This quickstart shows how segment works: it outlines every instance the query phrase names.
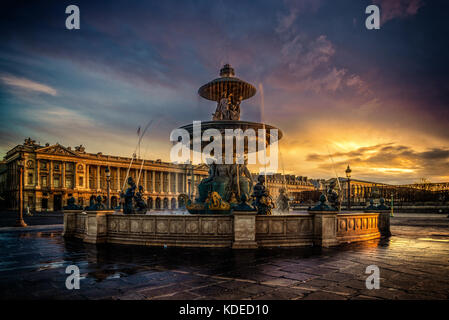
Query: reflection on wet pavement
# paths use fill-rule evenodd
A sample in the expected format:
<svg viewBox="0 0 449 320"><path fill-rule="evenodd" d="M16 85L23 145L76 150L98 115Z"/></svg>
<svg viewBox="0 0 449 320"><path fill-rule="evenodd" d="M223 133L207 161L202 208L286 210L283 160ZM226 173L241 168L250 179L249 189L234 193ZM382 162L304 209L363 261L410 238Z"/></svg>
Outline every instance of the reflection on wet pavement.
<svg viewBox="0 0 449 320"><path fill-rule="evenodd" d="M392 230L393 236L388 240L378 240L326 249L314 247L290 249L267 249L251 251L239 251L228 249L159 248L113 245L90 245L77 241L67 241L62 238L60 231L6 232L0 233L0 299L24 298L29 299L202 299L405 299L449 299L449 234L446 227L393 225ZM373 264L380 267L381 290L369 290L365 288L366 267ZM81 278L79 290L69 290L65 288L66 267L73 264L79 267Z"/></svg>

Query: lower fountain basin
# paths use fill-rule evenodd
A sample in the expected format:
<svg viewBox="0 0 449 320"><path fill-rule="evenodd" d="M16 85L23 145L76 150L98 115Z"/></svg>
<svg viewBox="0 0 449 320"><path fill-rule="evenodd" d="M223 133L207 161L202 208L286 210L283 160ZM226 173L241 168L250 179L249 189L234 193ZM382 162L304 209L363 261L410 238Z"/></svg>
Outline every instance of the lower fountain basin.
<svg viewBox="0 0 449 320"><path fill-rule="evenodd" d="M111 211L65 211L64 216L64 237L81 239L88 243L112 243L149 246L200 247L256 248L265 247L335 246L344 243L368 240L390 236L390 212L360 212L340 213L331 211L321 212L294 212L269 216L259 215L254 212L235 212L226 215L210 214L204 214L198 215L181 212L174 214L170 213L150 212L146 214L137 214L127 215Z"/></svg>

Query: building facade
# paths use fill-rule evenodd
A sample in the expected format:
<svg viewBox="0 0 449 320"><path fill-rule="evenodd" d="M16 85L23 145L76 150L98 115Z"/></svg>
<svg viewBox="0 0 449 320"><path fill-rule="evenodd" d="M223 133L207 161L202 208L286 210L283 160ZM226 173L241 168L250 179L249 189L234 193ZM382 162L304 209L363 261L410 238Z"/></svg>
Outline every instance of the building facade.
<svg viewBox="0 0 449 320"><path fill-rule="evenodd" d="M315 190L314 186L307 177L291 175L285 175L278 173L270 175L267 175L267 186L272 197L275 201L278 197L281 189L284 188L287 192L288 196L294 203L301 193L305 191L310 191ZM255 175L254 181L257 181L257 176Z"/></svg>
<svg viewBox="0 0 449 320"><path fill-rule="evenodd" d="M137 182L144 187L144 196L150 209L174 209L179 207L178 198L180 194L191 194L193 198L199 181L208 175L207 167L184 164L180 165L159 161L135 159L130 167L131 158L107 155L87 153L82 145L73 149L58 144L41 146L29 138L23 144L15 147L7 153L3 163L3 169L0 175L0 187L7 209L18 209L18 198L19 174L17 161L21 156L24 160L23 185L23 194L24 208L37 211L59 211L67 204L67 199L73 196L76 200L76 204L85 207L98 195L103 196L105 204L107 200L107 190L106 167L110 169L110 199L112 208L119 205L120 192L127 188L126 179L129 169L129 175Z"/></svg>
<svg viewBox="0 0 449 320"><path fill-rule="evenodd" d="M425 182L419 183L420 182L416 183L403 185L398 186L400 187L421 190L436 192L441 191L449 191L449 182L439 182L435 183L429 182Z"/></svg>
<svg viewBox="0 0 449 320"><path fill-rule="evenodd" d="M177 209L181 203L178 197L182 194L190 195L193 200L197 192L197 187L201 180L208 176L208 167L204 165L176 164L153 160L134 159L130 167L131 158L107 155L100 153L87 153L82 145L72 148L63 146L59 144L41 146L28 137L23 144L19 145L8 151L4 159L0 164L0 195L3 206L7 209L17 209L19 202L19 181L18 158L24 159L23 185L23 206L33 211L59 211L67 204L67 200L73 196L76 200L76 204L85 207L99 195L103 197L103 202L107 204L107 187L106 168L110 169L110 201L112 208L119 205L121 191L127 189L126 176L130 176L144 188L144 197L149 209ZM267 176L267 185L273 198L276 199L281 188L286 188L290 198L305 190L314 190L313 185L304 177L288 175L275 174ZM255 182L258 175L254 175Z"/></svg>

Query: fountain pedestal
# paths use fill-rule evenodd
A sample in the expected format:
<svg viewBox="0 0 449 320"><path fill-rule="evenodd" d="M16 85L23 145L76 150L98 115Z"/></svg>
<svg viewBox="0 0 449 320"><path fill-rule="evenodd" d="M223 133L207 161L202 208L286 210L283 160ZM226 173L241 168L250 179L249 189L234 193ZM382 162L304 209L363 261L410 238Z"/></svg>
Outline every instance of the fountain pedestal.
<svg viewBox="0 0 449 320"><path fill-rule="evenodd" d="M232 245L232 249L254 249L258 247L256 240L256 219L257 211L233 211L234 221L234 241Z"/></svg>
<svg viewBox="0 0 449 320"><path fill-rule="evenodd" d="M111 210L109 211L99 211L87 212L86 223L86 235L83 242L94 244L99 243L105 243L107 239L108 232L107 227L107 215L113 214L115 212Z"/></svg>
<svg viewBox="0 0 449 320"><path fill-rule="evenodd" d="M339 243L337 239L337 217L338 211L309 211L310 214L313 214L314 234L314 238L313 243L317 246L328 247L336 245Z"/></svg>

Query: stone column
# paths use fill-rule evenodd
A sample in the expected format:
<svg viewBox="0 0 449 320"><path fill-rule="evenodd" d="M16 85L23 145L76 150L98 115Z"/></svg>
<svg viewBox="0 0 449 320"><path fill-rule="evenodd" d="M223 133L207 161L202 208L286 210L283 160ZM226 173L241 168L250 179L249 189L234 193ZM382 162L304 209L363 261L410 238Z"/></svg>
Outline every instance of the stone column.
<svg viewBox="0 0 449 320"><path fill-rule="evenodd" d="M175 186L174 193L177 194L178 194L179 190L178 189L178 181L179 183L178 179L179 181L178 173L176 173L174 174L175 180Z"/></svg>
<svg viewBox="0 0 449 320"><path fill-rule="evenodd" d="M164 193L164 178L163 171L158 172L160 173L160 193ZM162 205L163 207L163 204Z"/></svg>
<svg viewBox="0 0 449 320"><path fill-rule="evenodd" d="M121 179L121 175L120 177L121 172L121 168L119 167L116 168L117 184L117 191L121 191L122 183L120 179Z"/></svg>
<svg viewBox="0 0 449 320"><path fill-rule="evenodd" d="M155 172L154 170L151 172L152 176L152 191L154 194L155 190ZM153 209L155 207L154 203L153 205Z"/></svg>
<svg viewBox="0 0 449 320"><path fill-rule="evenodd" d="M38 159L36 159L36 180L37 178L36 184L37 188L40 188L41 187L40 182L40 164Z"/></svg>
<svg viewBox="0 0 449 320"><path fill-rule="evenodd" d="M62 164L61 173L61 180L62 188L66 188L65 179L66 167L66 163L64 161L60 164Z"/></svg>
<svg viewBox="0 0 449 320"><path fill-rule="evenodd" d="M89 170L90 169L88 164L86 164L86 167L84 169L84 186L86 189L90 189L89 180L90 175Z"/></svg>
<svg viewBox="0 0 449 320"><path fill-rule="evenodd" d="M337 215L338 211L309 211L309 213L314 215L314 245L325 247L331 247L329 246L339 245L336 237L337 219Z"/></svg>
<svg viewBox="0 0 449 320"><path fill-rule="evenodd" d="M143 170L142 175L143 175L142 180L143 178L143 184L142 184L144 188L145 192L148 192L147 183L147 170Z"/></svg>
<svg viewBox="0 0 449 320"><path fill-rule="evenodd" d="M97 243L105 243L107 240L107 216L113 213L115 211L88 211L86 218L85 233L84 242L96 244Z"/></svg>
<svg viewBox="0 0 449 320"><path fill-rule="evenodd" d="M49 183L48 181L50 188L53 188L53 161L49 161Z"/></svg>
<svg viewBox="0 0 449 320"><path fill-rule="evenodd" d="M232 247L234 249L252 249L258 247L256 240L256 216L257 212L237 211L233 211L234 223L234 241Z"/></svg>
<svg viewBox="0 0 449 320"><path fill-rule="evenodd" d="M168 190L167 188L168 194L170 194L172 193L171 186L171 172L169 172L167 173L168 181Z"/></svg>
<svg viewBox="0 0 449 320"><path fill-rule="evenodd" d="M390 214L391 214L390 210L379 210L378 225L378 227L382 237L389 237L391 236L390 227Z"/></svg>
<svg viewBox="0 0 449 320"><path fill-rule="evenodd" d="M74 172L73 175L73 180L74 178L73 184L73 188L76 189L78 185L78 167L77 169L78 163L73 163Z"/></svg>

